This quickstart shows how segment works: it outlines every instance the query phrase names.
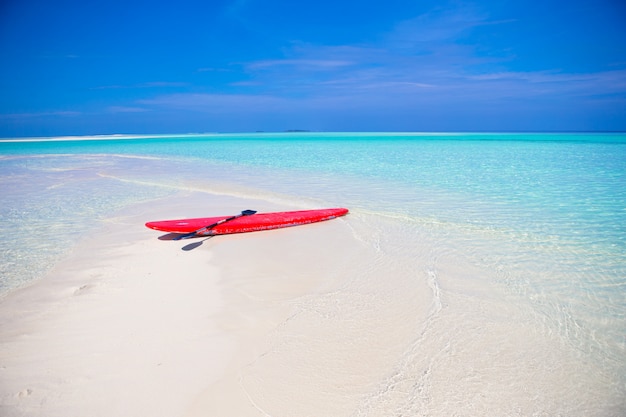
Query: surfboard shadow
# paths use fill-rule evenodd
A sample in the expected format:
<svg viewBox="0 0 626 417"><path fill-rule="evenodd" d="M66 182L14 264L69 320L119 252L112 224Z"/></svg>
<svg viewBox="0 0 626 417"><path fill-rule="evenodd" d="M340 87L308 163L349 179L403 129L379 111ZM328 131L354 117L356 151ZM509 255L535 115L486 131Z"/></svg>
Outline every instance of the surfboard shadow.
<svg viewBox="0 0 626 417"><path fill-rule="evenodd" d="M187 244L180 249L184 251L189 251L195 249L203 244L203 242L216 236L196 236L189 239L195 239L202 238L202 240L197 241ZM177 233L168 233L158 237L159 240L166 241L173 241L183 234Z"/></svg>
<svg viewBox="0 0 626 417"><path fill-rule="evenodd" d="M182 235L178 233L168 233L164 235L158 237L159 240L165 241L169 241L173 240L178 237Z"/></svg>
<svg viewBox="0 0 626 417"><path fill-rule="evenodd" d="M195 249L203 244L203 242L214 237L215 236L208 236L201 240L196 242L191 243L182 247L181 250L186 251L190 251L194 249Z"/></svg>

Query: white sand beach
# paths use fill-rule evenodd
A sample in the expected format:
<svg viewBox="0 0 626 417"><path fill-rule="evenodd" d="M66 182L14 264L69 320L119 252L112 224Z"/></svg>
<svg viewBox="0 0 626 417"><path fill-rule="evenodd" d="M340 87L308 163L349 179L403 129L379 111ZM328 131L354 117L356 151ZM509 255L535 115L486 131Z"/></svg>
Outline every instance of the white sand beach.
<svg viewBox="0 0 626 417"><path fill-rule="evenodd" d="M189 191L173 197L132 206L106 220L100 229L81 240L42 280L0 299L0 413L3 417L172 416L383 416L395 414L444 416L463 411L472 416L527 415L618 416L621 409L619 386L611 382L611 375L583 357L546 326L537 328L526 307L511 302L511 295L475 282L485 271L470 265L453 249L432 253L429 244L410 246L407 242L428 241L427 233L401 229L398 224L357 211L342 218L316 224L264 232L177 241L143 226L146 221L238 212L245 209L264 211L298 209L273 202ZM406 241L405 233L418 233Z"/></svg>
<svg viewBox="0 0 626 417"><path fill-rule="evenodd" d="M342 274L352 270L369 249L355 240L345 220L340 219L307 226L267 232L180 241L158 240L162 234L143 227L146 220L204 215L208 206L212 213L231 213L246 207L266 211L277 209L266 202L204 195L188 195L137 206L109 220L99 233L85 237L49 275L29 287L14 292L0 302L0 413L4 416L173 416L236 415L240 416L291 415L342 415L352 409L371 381L379 379L398 352L375 334L359 334L361 327L322 316L336 309L355 308L342 304L341 297L326 297L334 308L300 315L298 309L315 299L330 294L343 282ZM370 345L369 349L354 349L353 345L338 342L340 338ZM279 340L273 338L278 329L284 333ZM367 288L361 300L368 303ZM333 389L320 393L320 386ZM385 316L377 317L385 325Z"/></svg>
<svg viewBox="0 0 626 417"><path fill-rule="evenodd" d="M220 376L229 360L233 343L212 318L223 306L218 284L220 277L218 269L211 265L211 251L204 250L184 252L169 242L159 241L156 234L143 227L142 219L151 214L146 205L146 211L113 219L96 235L86 237L49 275L35 284L8 296L0 305L0 314L3 318L0 328L2 371L1 395L4 415L78 416L83 415L179 415L189 401L206 384Z"/></svg>

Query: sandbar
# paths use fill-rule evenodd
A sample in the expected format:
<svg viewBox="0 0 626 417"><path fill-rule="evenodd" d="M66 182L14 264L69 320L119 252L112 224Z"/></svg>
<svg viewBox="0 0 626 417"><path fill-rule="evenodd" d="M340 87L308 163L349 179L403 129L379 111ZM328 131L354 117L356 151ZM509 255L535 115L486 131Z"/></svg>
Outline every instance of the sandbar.
<svg viewBox="0 0 626 417"><path fill-rule="evenodd" d="M340 289L372 258L373 248L355 238L356 219L344 218L307 226L263 232L179 241L168 240L166 235L143 227L148 220L227 214L247 209L266 211L294 209L265 201L199 193L188 193L130 207L106 220L97 232L84 237L48 275L26 288L17 290L0 301L0 413L4 416L168 416L235 415L239 416L296 415L343 415L349 413L399 355L412 326L424 317L427 305L406 324L406 333L399 325L397 345L388 343L354 323L385 324L384 307L378 305L377 289L363 287L363 294L347 294ZM354 349L357 342L368 349Z"/></svg>

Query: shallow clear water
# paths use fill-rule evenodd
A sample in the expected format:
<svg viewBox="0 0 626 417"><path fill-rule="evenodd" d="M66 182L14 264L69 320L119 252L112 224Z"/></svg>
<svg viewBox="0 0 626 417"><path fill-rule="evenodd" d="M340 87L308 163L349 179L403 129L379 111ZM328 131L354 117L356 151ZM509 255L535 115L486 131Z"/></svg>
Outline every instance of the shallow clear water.
<svg viewBox="0 0 626 417"><path fill-rule="evenodd" d="M0 141L1 232L5 237L0 244L1 275L0 290L4 292L38 278L81 237L116 210L139 202L187 190L260 197L293 206L346 206L354 217L369 227L354 230L355 236L376 248L382 259L411 279L428 281L432 292L434 311L404 355L396 374L363 404L356 414L448 413L455 407L424 406L438 397L437 387L451 383L455 373L434 371L460 366L455 360L464 355L457 343L465 343L475 359L495 346L487 375L475 374L476 380L503 379L500 394L489 403L494 411L520 387L505 378L512 374L527 381L539 403L536 409L565 415L594 409L594 399L603 403L592 415L617 415L623 410L626 391L626 135L614 134L274 134L257 134L58 141ZM446 395L449 401L467 402L472 380ZM537 369L549 362L553 366L545 383L537 383ZM389 386L402 386L403 381L414 381L399 394ZM432 360L427 364L416 358L430 350ZM520 404L520 416L533 413ZM527 353L516 357L515 345ZM550 385L564 384L562 391Z"/></svg>

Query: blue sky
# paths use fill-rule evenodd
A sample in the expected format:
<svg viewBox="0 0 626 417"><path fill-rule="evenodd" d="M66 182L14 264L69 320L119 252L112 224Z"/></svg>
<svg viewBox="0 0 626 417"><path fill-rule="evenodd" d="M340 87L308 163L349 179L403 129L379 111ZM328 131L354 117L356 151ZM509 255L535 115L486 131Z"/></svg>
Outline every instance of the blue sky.
<svg viewBox="0 0 626 417"><path fill-rule="evenodd" d="M242 132L299 129L322 131L527 131L626 130L626 3L622 0L439 1L397 0L374 1L338 0L329 1L221 0L162 2L143 1L3 0L0 4L0 137L133 133Z"/></svg>

